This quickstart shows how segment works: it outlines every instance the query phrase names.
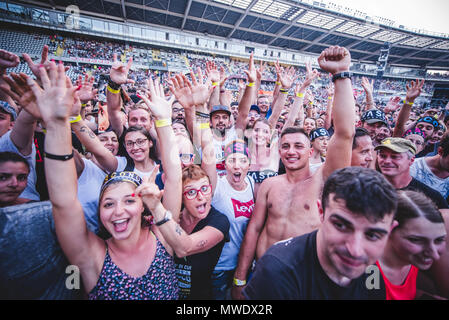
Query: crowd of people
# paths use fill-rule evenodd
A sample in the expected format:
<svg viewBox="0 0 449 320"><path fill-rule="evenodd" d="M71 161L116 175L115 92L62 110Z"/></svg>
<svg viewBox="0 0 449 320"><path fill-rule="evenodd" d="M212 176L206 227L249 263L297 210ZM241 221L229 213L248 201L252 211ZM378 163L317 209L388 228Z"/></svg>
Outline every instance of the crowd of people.
<svg viewBox="0 0 449 320"><path fill-rule="evenodd" d="M221 300L371 299L390 300L449 299L449 241L447 235L449 228L449 107L424 109L416 103L425 90L433 90L424 80L395 82L382 80L380 88L396 92L386 105L379 103L379 87L373 80L350 73L351 53L345 48L336 46L325 49L318 58L319 71L308 62L304 70L285 65L257 63L251 53L247 62L191 58L189 73L132 71L133 57L122 60L119 52L107 52L112 66L93 70L48 59L49 48L44 46L40 61L33 61L25 52L22 56L32 74L11 72L21 63L18 55L0 49L0 299ZM71 53L88 52L89 47L70 47Z"/></svg>

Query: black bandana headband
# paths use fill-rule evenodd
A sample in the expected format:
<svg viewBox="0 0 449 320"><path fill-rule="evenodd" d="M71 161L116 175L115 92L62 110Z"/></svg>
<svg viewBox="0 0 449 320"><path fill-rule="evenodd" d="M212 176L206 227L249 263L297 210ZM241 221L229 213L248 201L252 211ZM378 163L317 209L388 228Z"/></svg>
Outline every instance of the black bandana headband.
<svg viewBox="0 0 449 320"><path fill-rule="evenodd" d="M114 172L110 174L104 179L103 184L101 190L102 193L111 183L121 181L125 182L129 182L136 186L137 187L141 185L143 181L142 180L138 175L133 172L125 171L121 172Z"/></svg>

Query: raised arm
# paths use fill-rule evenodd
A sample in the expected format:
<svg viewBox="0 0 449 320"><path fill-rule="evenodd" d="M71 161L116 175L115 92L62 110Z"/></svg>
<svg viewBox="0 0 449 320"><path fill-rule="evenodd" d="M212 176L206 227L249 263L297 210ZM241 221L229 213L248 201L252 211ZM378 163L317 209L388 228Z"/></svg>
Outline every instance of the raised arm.
<svg viewBox="0 0 449 320"><path fill-rule="evenodd" d="M318 71L313 69L309 61L306 65L306 76L305 81L301 84L297 84L295 91L295 99L292 107L290 111L290 114L284 128L294 126L295 121L298 116L302 118L302 123L304 116L303 101L304 102L307 89L312 83L319 75Z"/></svg>
<svg viewBox="0 0 449 320"><path fill-rule="evenodd" d="M326 131L327 130L329 130L332 124L332 115L333 109L334 93L334 89L332 84L327 88L328 96L328 102L326 110L326 114L324 123Z"/></svg>
<svg viewBox="0 0 449 320"><path fill-rule="evenodd" d="M179 151L176 142L175 135L171 126L171 119L172 111L171 106L175 98L174 95L168 102L165 98L164 90L157 77L155 81L151 78L147 81L149 90L146 94L141 96L147 106L155 118L155 124L160 146L161 161L163 166L166 180L165 181L163 203L165 207L173 213L175 221L179 221L179 214L181 209L182 193L181 162L179 156Z"/></svg>
<svg viewBox="0 0 449 320"><path fill-rule="evenodd" d="M368 78L364 77L362 77L362 82L361 84L365 92L366 98L366 110L374 109L375 107L373 95L374 88L373 83L374 85L374 80L368 80Z"/></svg>
<svg viewBox="0 0 449 320"><path fill-rule="evenodd" d="M412 81L411 83L406 85L407 92L405 100L403 105L399 113L396 125L393 133L393 137L402 137L406 130L405 124L408 120L410 116L411 109L415 100L420 96L424 84L424 80L418 80L417 78L416 82Z"/></svg>
<svg viewBox="0 0 449 320"><path fill-rule="evenodd" d="M286 101L288 96L289 91L297 77L295 69L292 66L284 70L280 68L277 68L278 78L281 84L281 89L278 91L280 92L273 101L272 114L269 120L270 127L275 127Z"/></svg>
<svg viewBox="0 0 449 320"><path fill-rule="evenodd" d="M326 161L322 167L324 180L335 170L349 166L351 162L353 137L355 134L355 102L354 100L351 79L347 78L339 79L334 82L335 93L333 107L334 134L329 143ZM319 64L322 69L334 75L344 72L349 72L349 68L351 63L351 55L347 49L336 46L324 50L318 59Z"/></svg>
<svg viewBox="0 0 449 320"><path fill-rule="evenodd" d="M248 83L246 87L242 98L239 104L238 115L236 120L235 129L243 132L246 128L246 123L249 111L252 103L257 95L257 73L256 69L254 65L253 53L251 53L249 60L249 66L248 70L243 71L246 73L248 79Z"/></svg>
<svg viewBox="0 0 449 320"><path fill-rule="evenodd" d="M28 77L28 83L33 91L42 117L46 124L45 152L46 150L45 172L52 208L57 238L70 263L79 267L87 290L95 285L101 270L101 266L93 252L101 252L102 241L92 233L88 231L85 220L82 207L77 197L77 179L74 161L70 156L56 160L54 156L59 157L72 154L71 134L69 118L76 94L70 82L64 72L64 67L61 63L57 66L52 62L49 67L49 76L44 68L40 68L40 73L43 89L32 79Z"/></svg>
<svg viewBox="0 0 449 320"><path fill-rule="evenodd" d="M212 93L209 99L209 111L214 106L220 105L220 83L221 77L216 65L214 62L208 61L206 64L206 74L207 78L211 81L213 89ZM202 81L202 78L198 80Z"/></svg>
<svg viewBox="0 0 449 320"><path fill-rule="evenodd" d="M208 226L199 231L189 235L182 229L175 219L170 219L169 221L157 227L164 239L175 253L177 257L181 258L207 251L223 240L224 236L222 232L215 228ZM154 221L161 221L164 219L167 207L163 205L160 200L163 193L165 197L165 192L160 191L154 183L156 176L155 172L149 177L144 178L144 183L136 189L136 193L141 196L145 204L149 209L154 217Z"/></svg>
<svg viewBox="0 0 449 320"><path fill-rule="evenodd" d="M120 85L128 83L133 83L133 80L128 79L128 74L132 64L133 58L131 57L128 62L126 66L117 60L117 54L113 54L113 65L111 66L108 85L106 91L107 106L110 123L112 128L116 133L119 138L122 135L124 126L123 119L120 111L122 103L120 92Z"/></svg>
<svg viewBox="0 0 449 320"><path fill-rule="evenodd" d="M267 211L267 197L269 188L275 187L269 184L270 179L263 181L258 192L255 208L249 222L240 250L237 267L235 271L234 278L246 282L248 272L255 258L262 258L260 257L256 257L256 250L259 237L263 229L268 212ZM233 299L241 300L244 299L242 293L244 286L234 286L232 288L232 295Z"/></svg>
<svg viewBox="0 0 449 320"><path fill-rule="evenodd" d="M6 69L9 68L13 68L17 66L20 62L20 60L18 56L12 53L5 50L0 49L0 76L7 74L6 73ZM0 88L0 100L2 100L8 102L11 106L15 106L13 99ZM0 85L3 84L4 80L0 77Z"/></svg>

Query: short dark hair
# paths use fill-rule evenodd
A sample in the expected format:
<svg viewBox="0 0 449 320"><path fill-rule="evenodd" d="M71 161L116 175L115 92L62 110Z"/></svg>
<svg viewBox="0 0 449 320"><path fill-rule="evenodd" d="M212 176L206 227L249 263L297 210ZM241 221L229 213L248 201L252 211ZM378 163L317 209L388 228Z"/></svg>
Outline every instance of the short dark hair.
<svg viewBox="0 0 449 320"><path fill-rule="evenodd" d="M423 217L427 220L433 223L444 223L444 220L442 216L435 203L430 199L422 193L408 190L406 191L400 191L399 194L398 205L397 210L395 216L395 220L399 222L398 228L400 228L404 225L406 221L416 218Z"/></svg>
<svg viewBox="0 0 449 320"><path fill-rule="evenodd" d="M308 139L309 137L309 136L306 131L302 128L297 126L291 126L293 127L288 127L283 130L280 137L281 138L288 134L294 134L299 133L304 134Z"/></svg>
<svg viewBox="0 0 449 320"><path fill-rule="evenodd" d="M356 149L358 146L357 142L357 138L365 136L370 136L369 132L364 128L356 128L355 133L353 140L352 150Z"/></svg>
<svg viewBox="0 0 449 320"><path fill-rule="evenodd" d="M368 220L376 222L382 220L385 215L396 213L398 198L397 191L385 178L382 174L374 170L360 167L348 167L335 171L327 180L324 186L322 196L322 203L323 211L328 207L330 194L334 195L333 200L344 200L346 208L355 214L366 217Z"/></svg>
<svg viewBox="0 0 449 320"><path fill-rule="evenodd" d="M442 153L442 157L445 157L449 155L449 131L447 131L443 136L440 142L439 147L440 149L441 147L443 151Z"/></svg>
<svg viewBox="0 0 449 320"><path fill-rule="evenodd" d="M13 162L15 163L20 162L24 164L25 164L28 169L28 171L30 170L30 166L27 160L20 155L16 153L12 152L0 152L0 164L2 164L6 162Z"/></svg>

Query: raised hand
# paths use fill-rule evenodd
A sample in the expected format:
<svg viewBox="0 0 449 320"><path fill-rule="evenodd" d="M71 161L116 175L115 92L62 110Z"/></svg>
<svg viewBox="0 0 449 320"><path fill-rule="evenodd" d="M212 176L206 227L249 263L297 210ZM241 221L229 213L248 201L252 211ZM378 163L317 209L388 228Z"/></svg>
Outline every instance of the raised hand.
<svg viewBox="0 0 449 320"><path fill-rule="evenodd" d="M411 81L411 83L407 84L406 87L407 91L406 96L406 101L410 102L414 102L416 98L418 98L420 95L422 91L424 84L425 81L423 80L419 80L417 79L415 83L415 81Z"/></svg>
<svg viewBox="0 0 449 320"><path fill-rule="evenodd" d="M132 65L133 60L132 56L128 61L128 62L126 66L124 64L117 60L117 54L113 53L113 63L110 70L110 76L111 80L117 84L135 83L132 79L128 79L128 74L130 69Z"/></svg>
<svg viewBox="0 0 449 320"><path fill-rule="evenodd" d="M267 65L265 61L264 64L261 59L259 67L256 72L257 72L257 82L260 84L262 80L263 74L265 70Z"/></svg>
<svg viewBox="0 0 449 320"><path fill-rule="evenodd" d="M319 64L321 69L334 75L342 72L349 71L350 66L351 62L351 56L348 50L344 48L337 46L333 46L328 48L323 51L318 59Z"/></svg>
<svg viewBox="0 0 449 320"><path fill-rule="evenodd" d="M39 109L36 103L36 99L33 92L30 87L27 83L29 77L23 73L18 74L14 73L10 73L8 78L5 74L3 77L4 83L0 85L0 88L36 119L41 120L41 115Z"/></svg>
<svg viewBox="0 0 449 320"><path fill-rule="evenodd" d="M165 95L163 87L160 83L157 77L155 81L151 77L146 81L150 92L146 91L144 95L140 96L157 120L167 119L171 119L172 113L171 107L176 96L172 96L168 102L165 98Z"/></svg>
<svg viewBox="0 0 449 320"><path fill-rule="evenodd" d="M212 93L214 88L211 84L211 79L203 80L203 76L200 68L198 67L197 69L198 81L192 71L190 73L192 81L192 86L187 79L187 83L190 87L192 98L193 104L199 109L203 109L206 103L210 97Z"/></svg>
<svg viewBox="0 0 449 320"><path fill-rule="evenodd" d="M5 50L0 49L0 74L1 74L5 73L6 69L16 67L20 62L20 60L18 56L12 53Z"/></svg>
<svg viewBox="0 0 449 320"><path fill-rule="evenodd" d="M215 63L211 61L207 61L206 64L206 75L209 80L213 83L219 83L220 81L221 76Z"/></svg>
<svg viewBox="0 0 449 320"><path fill-rule="evenodd" d="M290 89L297 78L296 72L294 68L294 67L291 66L285 70L281 69L282 70L279 74L279 80L282 86L282 88L286 89Z"/></svg>
<svg viewBox="0 0 449 320"><path fill-rule="evenodd" d="M151 176L144 177L142 184L134 192L140 197L141 197L144 203L150 211L154 211L157 207L161 205L161 199L163 195L163 190L159 190L158 186L154 183L158 172L159 165L154 168Z"/></svg>
<svg viewBox="0 0 449 320"><path fill-rule="evenodd" d="M371 80L371 81L367 78L366 77L362 77L362 81L361 84L364 89L366 93L368 93L372 94L374 89L374 80Z"/></svg>
<svg viewBox="0 0 449 320"><path fill-rule="evenodd" d="M96 95L98 91L97 89L93 89L94 81L94 77L90 77L86 74L83 79L81 75L79 77L75 85L79 88L78 91L78 96L81 102L85 103L91 100L95 99Z"/></svg>
<svg viewBox="0 0 449 320"><path fill-rule="evenodd" d="M226 76L226 72L224 68L225 67L220 67L220 87L224 87L226 80L227 82L228 76Z"/></svg>
<svg viewBox="0 0 449 320"><path fill-rule="evenodd" d="M35 64L31 58L28 54L24 53L22 55L24 59L27 63L30 69L35 76L39 79L40 79L40 66L43 66L46 70L48 73L50 69L50 61L48 61L48 53L49 49L47 45L44 45L41 55L41 60L39 64ZM66 71L70 68L68 67L69 66L65 67L65 71Z"/></svg>
<svg viewBox="0 0 449 320"><path fill-rule="evenodd" d="M249 59L249 66L248 70L243 71L246 73L249 82L251 83L255 83L257 79L257 71L254 64L254 55L252 52Z"/></svg>
<svg viewBox="0 0 449 320"><path fill-rule="evenodd" d="M310 62L309 62L307 63L306 64L306 76L305 80L302 85L302 86L304 89L310 86L315 79L319 77L320 74L319 74L318 70L314 69L313 70Z"/></svg>
<svg viewBox="0 0 449 320"><path fill-rule="evenodd" d="M53 62L49 62L49 74L44 67L40 67L39 70L40 78L42 83L43 89L32 79L28 77L27 82L34 94L42 118L47 126L54 123L67 121L72 112L73 107L77 98L76 93L76 89L72 86L70 81L65 74L65 69L62 63L57 65Z"/></svg>
<svg viewBox="0 0 449 320"><path fill-rule="evenodd" d="M393 112L396 110L400 108L400 104L401 98L399 97L394 97L390 99L386 106L384 110L385 113Z"/></svg>

